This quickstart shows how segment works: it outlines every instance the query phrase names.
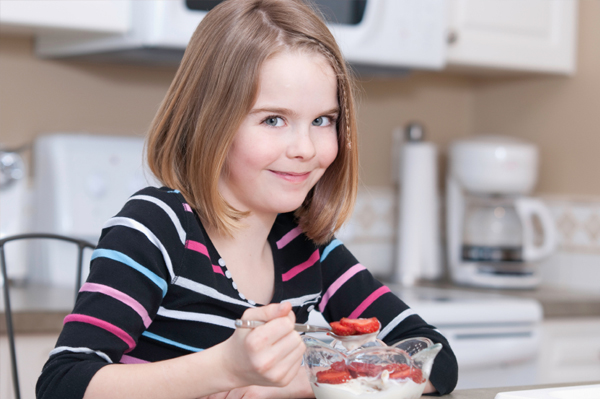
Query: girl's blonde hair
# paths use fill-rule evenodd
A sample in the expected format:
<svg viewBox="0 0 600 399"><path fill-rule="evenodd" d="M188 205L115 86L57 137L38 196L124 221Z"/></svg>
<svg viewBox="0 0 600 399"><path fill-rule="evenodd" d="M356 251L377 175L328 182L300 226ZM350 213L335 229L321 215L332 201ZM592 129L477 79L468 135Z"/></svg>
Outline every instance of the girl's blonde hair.
<svg viewBox="0 0 600 399"><path fill-rule="evenodd" d="M328 241L349 217L353 209L358 183L357 133L353 95L354 85L336 42L329 30L313 9L301 0L228 0L218 5L204 17L192 37L173 81L152 123L147 144L147 158L151 171L166 186L179 190L198 214L203 224L229 236L240 226L240 221L246 214L235 209L222 198L218 190L218 181L225 165L227 155L236 132L255 102L258 90L260 68L265 60L281 51L294 50L315 52L327 58L337 77L338 97L340 112L338 124L338 155L295 213L299 225L308 237L318 244Z"/></svg>

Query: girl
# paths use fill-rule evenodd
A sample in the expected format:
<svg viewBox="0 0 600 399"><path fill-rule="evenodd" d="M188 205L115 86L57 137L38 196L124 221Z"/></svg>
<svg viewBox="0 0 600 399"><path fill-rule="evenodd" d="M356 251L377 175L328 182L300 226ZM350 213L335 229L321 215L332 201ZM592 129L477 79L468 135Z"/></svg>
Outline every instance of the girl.
<svg viewBox="0 0 600 399"><path fill-rule="evenodd" d="M80 291L73 313L65 318L64 328L37 384L37 398L168 398L313 397L306 372L301 367L304 346L292 323L306 323L310 311L317 308L330 322L345 317L377 317L383 325L379 337L389 344L407 337L424 336L445 346L435 362L428 391L444 394L455 388L458 366L447 341L372 276L332 235L350 215L357 189L357 139L351 80L338 48L326 25L300 0L228 0L208 13L194 34L175 77L153 123L148 140L148 162L154 174L166 187L145 189L132 196L118 214L107 222L92 260L90 276ZM235 318L262 320L267 323L253 330L234 330Z"/></svg>

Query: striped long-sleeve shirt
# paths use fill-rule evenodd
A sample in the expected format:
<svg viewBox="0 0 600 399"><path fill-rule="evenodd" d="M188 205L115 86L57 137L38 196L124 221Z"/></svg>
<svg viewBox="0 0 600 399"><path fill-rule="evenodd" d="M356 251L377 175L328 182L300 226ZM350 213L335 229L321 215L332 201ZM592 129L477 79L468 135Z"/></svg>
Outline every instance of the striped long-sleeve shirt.
<svg viewBox="0 0 600 399"><path fill-rule="evenodd" d="M120 212L105 224L97 249L93 252L89 277L81 289L72 313L65 318L63 329L38 381L36 389L38 399L57 399L82 398L91 378L103 366L113 363L141 363L158 361L204 350L229 338L234 332L234 322L247 308L262 306L246 298L237 288L225 263L212 244L197 215L177 191L149 187L131 196ZM343 318L377 317L383 326L379 339L389 344L408 337L423 336L442 343L444 348L436 358L430 379L440 393L450 392L457 382L457 363L446 339L425 322L387 288L375 279L352 255L339 240L335 239L320 247L304 235L290 214L279 214L268 237L273 254L275 273L273 303L286 301L291 303L298 323L306 322L310 311L317 309L329 322Z"/></svg>

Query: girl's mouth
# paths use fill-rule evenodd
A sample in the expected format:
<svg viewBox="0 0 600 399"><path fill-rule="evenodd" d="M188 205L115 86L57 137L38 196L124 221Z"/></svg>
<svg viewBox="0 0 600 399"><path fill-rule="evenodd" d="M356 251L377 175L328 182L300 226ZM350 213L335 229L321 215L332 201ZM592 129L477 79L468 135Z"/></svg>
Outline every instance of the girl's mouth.
<svg viewBox="0 0 600 399"><path fill-rule="evenodd" d="M270 170L272 173L281 178L289 182L295 183L299 183L304 181L309 177L310 173L311 172L304 172L300 173L292 172L286 172L280 171Z"/></svg>

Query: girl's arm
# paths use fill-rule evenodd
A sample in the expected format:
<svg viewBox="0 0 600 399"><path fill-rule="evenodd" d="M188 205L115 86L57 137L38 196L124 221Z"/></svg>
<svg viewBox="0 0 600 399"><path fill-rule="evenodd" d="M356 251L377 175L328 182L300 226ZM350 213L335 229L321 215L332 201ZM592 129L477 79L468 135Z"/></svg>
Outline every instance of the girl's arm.
<svg viewBox="0 0 600 399"><path fill-rule="evenodd" d="M302 356L305 348L299 336L293 329L295 319L289 303L283 303L247 310L244 314L244 319L250 319L268 321L266 324L253 330L237 330L229 339L218 345L200 352L161 362L132 365L124 365L116 364L103 367L93 377L85 393L84 399L108 398L113 399L126 398L130 399L141 398L147 399L160 398L176 399L181 398L196 398L251 385L261 385L275 387L284 387L289 385L299 374Z"/></svg>

